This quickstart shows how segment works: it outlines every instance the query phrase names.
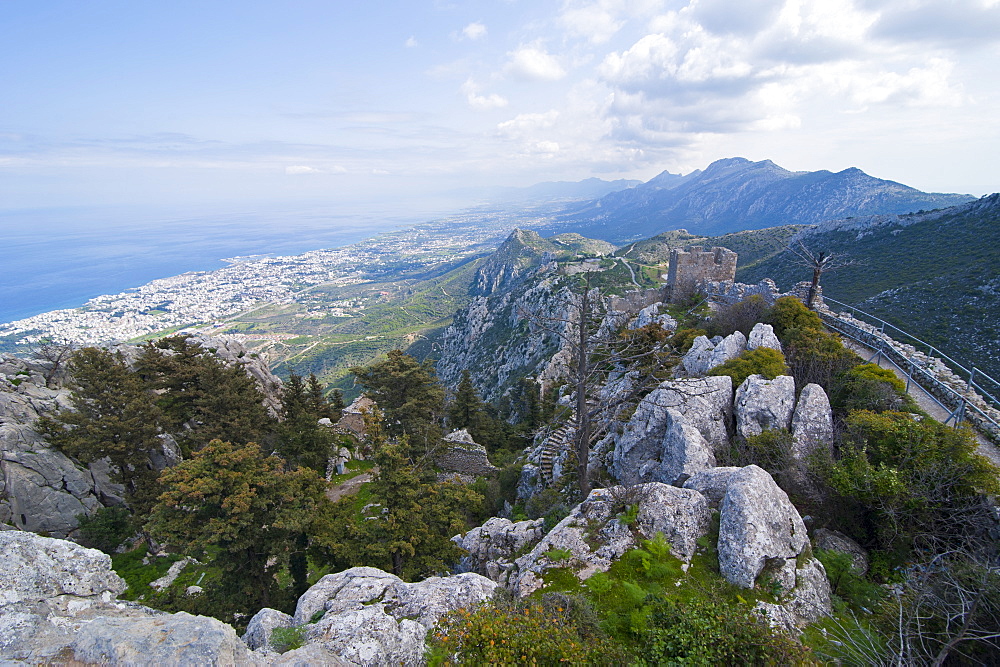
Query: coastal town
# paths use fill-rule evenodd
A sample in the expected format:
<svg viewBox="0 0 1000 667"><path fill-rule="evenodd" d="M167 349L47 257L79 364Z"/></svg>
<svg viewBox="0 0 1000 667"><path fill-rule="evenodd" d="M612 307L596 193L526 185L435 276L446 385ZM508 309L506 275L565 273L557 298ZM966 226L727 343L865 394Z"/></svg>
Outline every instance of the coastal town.
<svg viewBox="0 0 1000 667"><path fill-rule="evenodd" d="M81 345L107 345L165 333L224 328L227 321L268 304L289 304L318 285L343 286L360 284L388 277L404 269L411 271L425 269L487 251L517 220L517 216L485 220L471 212L440 222L389 233L347 247L315 250L292 256L261 256L228 258L226 267L214 271L192 272L153 281L117 294L96 296L78 308L52 311L0 325L0 340L8 346L27 346L51 341ZM334 302L326 304L326 315L348 317L361 313L364 303Z"/></svg>

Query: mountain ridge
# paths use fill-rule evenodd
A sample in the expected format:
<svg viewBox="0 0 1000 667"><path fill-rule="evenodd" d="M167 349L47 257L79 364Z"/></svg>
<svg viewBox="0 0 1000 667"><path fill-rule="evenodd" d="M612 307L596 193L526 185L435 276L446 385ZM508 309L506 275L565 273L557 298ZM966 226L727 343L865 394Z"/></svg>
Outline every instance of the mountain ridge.
<svg viewBox="0 0 1000 667"><path fill-rule="evenodd" d="M608 194L601 198L567 210L552 226L553 231L568 229L589 236L621 243L650 237L667 230L683 228L694 234L714 235L788 224L817 224L825 220L861 215L907 213L921 209L936 209L967 202L973 199L972 195L945 193L925 193L900 183L870 176L854 166L840 171L791 172L769 160L753 162L744 157L718 159L703 169L681 176L665 171L641 185Z"/></svg>

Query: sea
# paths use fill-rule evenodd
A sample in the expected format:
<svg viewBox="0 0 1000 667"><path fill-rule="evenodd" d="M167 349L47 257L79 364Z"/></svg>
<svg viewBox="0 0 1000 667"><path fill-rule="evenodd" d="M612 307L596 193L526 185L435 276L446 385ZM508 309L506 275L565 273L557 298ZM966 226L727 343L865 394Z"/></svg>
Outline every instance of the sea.
<svg viewBox="0 0 1000 667"><path fill-rule="evenodd" d="M156 279L194 271L211 271L225 266L224 258L255 255L293 255L315 249L340 247L431 219L427 211L415 214L390 209L382 212L363 210L348 212L320 207L294 210L260 210L249 212L215 210L193 213L153 213L139 209L58 208L0 211L0 324L54 310L78 307L95 296L120 293Z"/></svg>

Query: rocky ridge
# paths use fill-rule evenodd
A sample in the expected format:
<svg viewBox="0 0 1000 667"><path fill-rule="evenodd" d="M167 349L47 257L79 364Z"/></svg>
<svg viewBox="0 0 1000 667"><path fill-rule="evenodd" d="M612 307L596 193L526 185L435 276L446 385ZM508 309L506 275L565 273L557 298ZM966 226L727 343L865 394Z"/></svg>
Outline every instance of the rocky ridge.
<svg viewBox="0 0 1000 667"><path fill-rule="evenodd" d="M102 507L121 504L123 489L112 482L109 464L103 459L84 467L49 446L33 427L37 419L72 407L65 372L52 373L51 364L40 360L27 360L8 355L0 355L0 524L7 523L20 529L62 537L73 537L77 528L77 514L90 514ZM201 337L200 342L228 364L241 366L257 383L265 397L266 405L274 411L279 407L281 381L258 359L251 357L238 342ZM170 434L162 434L162 447L153 457L152 464L160 470L180 459L179 449ZM129 360L134 360L140 350L137 346L115 346Z"/></svg>

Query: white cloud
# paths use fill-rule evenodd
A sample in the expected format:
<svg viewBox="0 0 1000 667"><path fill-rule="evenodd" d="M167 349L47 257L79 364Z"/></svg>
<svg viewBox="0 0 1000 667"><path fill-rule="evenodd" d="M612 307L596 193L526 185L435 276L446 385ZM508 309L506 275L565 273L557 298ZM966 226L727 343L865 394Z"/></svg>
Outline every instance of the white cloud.
<svg viewBox="0 0 1000 667"><path fill-rule="evenodd" d="M487 32L487 27L482 23L476 21L465 26L462 30L462 34L465 39L474 41L486 36Z"/></svg>
<svg viewBox="0 0 1000 667"><path fill-rule="evenodd" d="M512 138L522 138L542 129L548 129L553 127L559 117L559 111L554 109L544 113L534 113L520 114L510 120L499 123L497 128L502 135Z"/></svg>
<svg viewBox="0 0 1000 667"><path fill-rule="evenodd" d="M497 94L492 94L484 95L480 94L480 88L472 79L468 79L463 85L461 90L465 96L470 107L477 110L490 110L507 106L509 100Z"/></svg>
<svg viewBox="0 0 1000 667"><path fill-rule="evenodd" d="M404 46L407 48L416 48L419 44L414 36L411 36L405 41Z"/></svg>
<svg viewBox="0 0 1000 667"><path fill-rule="evenodd" d="M623 26L624 22L616 18L608 8L597 3L576 7L567 7L559 18L559 22L570 34L586 38L595 44L603 44L610 40Z"/></svg>
<svg viewBox="0 0 1000 667"><path fill-rule="evenodd" d="M315 174L323 172L321 170L310 166L301 165L285 166L285 173L289 175Z"/></svg>
<svg viewBox="0 0 1000 667"><path fill-rule="evenodd" d="M508 54L509 60L504 69L505 73L524 80L537 81L556 81L565 77L567 73L557 59L542 49L532 46L522 46Z"/></svg>

